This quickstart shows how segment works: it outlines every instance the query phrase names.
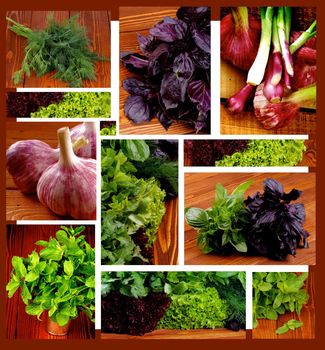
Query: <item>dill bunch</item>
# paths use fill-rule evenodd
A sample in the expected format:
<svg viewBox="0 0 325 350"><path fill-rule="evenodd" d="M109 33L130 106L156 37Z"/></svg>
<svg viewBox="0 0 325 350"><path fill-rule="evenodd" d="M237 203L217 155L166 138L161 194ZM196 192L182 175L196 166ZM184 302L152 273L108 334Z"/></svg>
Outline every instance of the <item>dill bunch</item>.
<svg viewBox="0 0 325 350"><path fill-rule="evenodd" d="M13 24L9 29L18 35L27 38L27 43L25 50L25 56L22 62L21 69L15 72L13 76L13 80L15 85L19 84L23 79L24 73L28 78L33 70L37 76L41 76L49 72L55 72L54 77L63 81L72 87L81 87L84 79L95 80L95 65L96 61L106 60L89 49L90 41L87 35L85 28L78 23L78 14L66 20L61 24L57 23L54 19L53 13L49 13L47 20L47 28L35 31L7 17L7 20Z"/></svg>

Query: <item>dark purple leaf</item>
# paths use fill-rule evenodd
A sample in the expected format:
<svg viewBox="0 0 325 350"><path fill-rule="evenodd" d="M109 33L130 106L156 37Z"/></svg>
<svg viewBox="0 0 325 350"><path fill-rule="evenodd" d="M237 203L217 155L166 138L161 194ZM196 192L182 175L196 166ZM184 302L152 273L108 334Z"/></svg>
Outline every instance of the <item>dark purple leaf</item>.
<svg viewBox="0 0 325 350"><path fill-rule="evenodd" d="M190 57L187 52L178 55L175 59L173 65L173 70L175 74L179 77L182 77L186 79L190 79L194 71L194 65Z"/></svg>
<svg viewBox="0 0 325 350"><path fill-rule="evenodd" d="M206 70L210 70L210 54L207 53L198 48L195 48L190 54L191 57L194 64L197 68Z"/></svg>
<svg viewBox="0 0 325 350"><path fill-rule="evenodd" d="M124 106L124 111L125 115L135 123L138 123L150 121L150 110L148 105L142 96L134 96L130 95L127 99Z"/></svg>
<svg viewBox="0 0 325 350"><path fill-rule="evenodd" d="M133 72L140 72L146 70L148 66L149 62L147 58L146 57L136 53L121 53L121 59L125 67L129 70Z"/></svg>
<svg viewBox="0 0 325 350"><path fill-rule="evenodd" d="M131 95L139 95L144 97L148 97L149 95L154 93L154 87L151 85L141 80L131 77L133 78L128 78L123 81L123 88Z"/></svg>
<svg viewBox="0 0 325 350"><path fill-rule="evenodd" d="M186 21L184 22L190 23L199 19L203 17L206 17L210 19L210 8L208 7L180 7L177 12L177 17L180 19Z"/></svg>
<svg viewBox="0 0 325 350"><path fill-rule="evenodd" d="M169 53L169 48L168 44L165 43L161 43L149 56L148 75L150 76L154 76L159 74L165 72L167 64L167 61Z"/></svg>
<svg viewBox="0 0 325 350"><path fill-rule="evenodd" d="M200 80L194 80L196 81L191 81L188 85L188 94L192 102L197 103L198 105L198 110L204 112L206 112L210 110L210 90L206 83L204 81Z"/></svg>
<svg viewBox="0 0 325 350"><path fill-rule="evenodd" d="M288 193L284 193L283 197L282 198L285 202L289 203L291 201L297 200L301 195L302 193L303 192L295 189L293 189Z"/></svg>
<svg viewBox="0 0 325 350"><path fill-rule="evenodd" d="M208 129L207 122L207 116L206 112L200 111L199 111L197 119L195 122L195 129L197 133L201 131L202 130Z"/></svg>
<svg viewBox="0 0 325 350"><path fill-rule="evenodd" d="M149 30L149 33L158 39L165 42L173 42L177 40L182 40L185 36L187 30L187 26L185 22L182 21L177 19L173 19L169 17L165 17L163 21L159 22L155 27Z"/></svg>
<svg viewBox="0 0 325 350"><path fill-rule="evenodd" d="M198 47L202 50L206 52L206 53L210 53L210 35L204 32L199 30L196 25L193 24L192 27L192 35L193 39Z"/></svg>
<svg viewBox="0 0 325 350"><path fill-rule="evenodd" d="M281 199L284 192L283 187L279 182L273 179L272 179L269 178L264 181L264 188L267 196L268 195L269 195L273 197L278 197L276 198Z"/></svg>
<svg viewBox="0 0 325 350"><path fill-rule="evenodd" d="M157 46L157 42L152 35L144 36L139 33L138 32L137 37L138 41L140 50L146 55L153 51L156 47Z"/></svg>
<svg viewBox="0 0 325 350"><path fill-rule="evenodd" d="M159 111L156 116L163 127L164 127L167 131L173 122L173 120L169 118L167 114L166 113L165 115L163 111Z"/></svg>
<svg viewBox="0 0 325 350"><path fill-rule="evenodd" d="M161 87L160 92L165 108L168 109L179 107L178 106L180 102L184 102L186 93L187 84L187 80L183 78L178 78L175 73L171 72L165 74L161 83Z"/></svg>

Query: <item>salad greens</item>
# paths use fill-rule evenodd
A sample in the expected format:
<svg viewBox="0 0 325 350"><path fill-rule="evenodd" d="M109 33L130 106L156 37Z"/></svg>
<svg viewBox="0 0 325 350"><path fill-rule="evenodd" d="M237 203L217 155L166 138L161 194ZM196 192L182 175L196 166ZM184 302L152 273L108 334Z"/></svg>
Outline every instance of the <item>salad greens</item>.
<svg viewBox="0 0 325 350"><path fill-rule="evenodd" d="M110 93L104 92L65 92L61 101L40 108L29 115L33 118L110 118L111 114L111 97Z"/></svg>
<svg viewBox="0 0 325 350"><path fill-rule="evenodd" d="M245 208L244 199L244 194L251 184L251 180L241 184L229 195L226 189L220 184L216 184L215 198L212 207L205 210L198 208L189 208L185 209L185 218L188 224L198 230L197 243L201 248L203 253L207 254L212 252L216 252L220 254L228 254L235 251L242 252L247 252L245 232L245 228L248 222L248 215Z"/></svg>
<svg viewBox="0 0 325 350"><path fill-rule="evenodd" d="M295 330L295 329L303 326L303 322L295 320L296 319L291 319L282 326L280 327L276 330L276 334L280 335L285 333L289 331L290 330Z"/></svg>
<svg viewBox="0 0 325 350"><path fill-rule="evenodd" d="M48 241L40 240L34 244L43 247L38 253L35 249L27 258L15 256L12 259L12 268L11 277L6 287L10 299L19 289L21 298L26 306L25 310L27 314L37 316L39 320L43 312L47 310L50 318L61 326L67 324L69 320L77 317L80 311L85 312L90 319L94 322L95 298L95 249L90 246L85 240L85 236L80 234L85 228L83 225L74 229L63 226L56 233L56 238L51 237Z"/></svg>
<svg viewBox="0 0 325 350"><path fill-rule="evenodd" d="M156 328L181 329L189 329L225 327L235 330L245 327L245 272L103 272L102 277L102 314L104 318L115 324L114 331L120 333L122 326L134 334L143 334L137 318L146 318L152 325L150 332ZM129 305L127 314L122 314L117 307L121 299ZM141 315L133 315L130 321L129 317L131 312L136 309L142 304ZM165 308L165 312L154 313L153 310ZM163 296L169 297L169 303ZM115 299L115 304L111 303L111 299ZM115 315L114 320L108 315ZM156 306L152 303L156 299ZM102 324L105 329L106 325Z"/></svg>
<svg viewBox="0 0 325 350"><path fill-rule="evenodd" d="M309 297L307 292L305 289L305 282L308 276L308 273L297 274L292 272L255 272L253 275L253 325L255 328L258 324L258 319L264 318L272 320L277 320L279 315L283 315L287 312L295 312L299 315L303 306L307 303ZM294 329L302 325L291 320L291 322L277 330L278 334L284 333L287 327L290 329Z"/></svg>

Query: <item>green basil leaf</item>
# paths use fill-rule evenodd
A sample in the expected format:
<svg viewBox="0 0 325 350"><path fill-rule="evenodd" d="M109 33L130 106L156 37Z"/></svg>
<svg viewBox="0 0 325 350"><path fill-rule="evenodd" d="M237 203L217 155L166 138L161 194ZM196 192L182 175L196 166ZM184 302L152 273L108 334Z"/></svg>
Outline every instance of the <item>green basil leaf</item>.
<svg viewBox="0 0 325 350"><path fill-rule="evenodd" d="M6 286L6 290L8 291L8 297L11 298L15 293L19 287L20 286L20 282L18 281L16 281L13 279L12 278Z"/></svg>
<svg viewBox="0 0 325 350"><path fill-rule="evenodd" d="M289 328L287 324L284 325L280 327L276 330L276 334L280 335L285 333L289 331Z"/></svg>
<svg viewBox="0 0 325 350"><path fill-rule="evenodd" d="M150 155L150 149L146 142L143 140L121 140L120 143L121 148L126 157L132 160L137 161L141 161L141 162L147 159Z"/></svg>
<svg viewBox="0 0 325 350"><path fill-rule="evenodd" d="M188 224L195 228L199 228L208 225L209 221L209 217L206 211L202 209L198 208L189 208L185 209L185 218Z"/></svg>
<svg viewBox="0 0 325 350"><path fill-rule="evenodd" d="M34 271L29 271L25 277L25 281L28 282L32 282L38 279L39 277L39 273L38 273Z"/></svg>
<svg viewBox="0 0 325 350"><path fill-rule="evenodd" d="M25 276L27 272L26 268L21 257L15 256L12 259L12 265L15 270L17 277L21 278L25 277Z"/></svg>
<svg viewBox="0 0 325 350"><path fill-rule="evenodd" d="M56 321L60 326L64 326L69 322L70 318L69 316L65 315L60 312L57 312L55 316L56 320Z"/></svg>
<svg viewBox="0 0 325 350"><path fill-rule="evenodd" d="M64 262L64 271L67 275L71 277L72 276L74 271L74 267L72 261L69 260Z"/></svg>

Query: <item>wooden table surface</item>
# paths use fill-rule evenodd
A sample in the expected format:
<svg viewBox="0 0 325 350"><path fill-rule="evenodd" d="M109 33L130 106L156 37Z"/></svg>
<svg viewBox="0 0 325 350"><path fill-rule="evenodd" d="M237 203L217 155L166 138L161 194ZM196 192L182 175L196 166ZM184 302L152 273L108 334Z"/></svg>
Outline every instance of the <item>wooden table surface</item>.
<svg viewBox="0 0 325 350"><path fill-rule="evenodd" d="M23 194L16 186L10 174L6 171L6 221L27 220L51 220L62 219L62 218L53 213L50 209L42 205L39 201L36 194ZM6 149L12 144L20 140L37 139L49 144L51 147L56 148L58 143L56 131L61 127L68 126L71 128L80 123L72 122L21 122L17 123L14 119L7 118L6 127L6 131L7 135L6 140Z"/></svg>
<svg viewBox="0 0 325 350"><path fill-rule="evenodd" d="M314 137L316 133L316 121L317 119L315 110L301 110L298 117L287 126L276 130L265 130L262 125L256 118L254 114L253 109L249 111L244 110L241 114L235 115L230 114L226 108L224 103L221 103L220 110L220 126L221 134L307 134ZM220 96L223 102L238 91L245 85L247 73L240 70L233 66L229 63L221 60L220 75Z"/></svg>
<svg viewBox="0 0 325 350"><path fill-rule="evenodd" d="M175 18L178 7L121 7L119 16L120 18L120 52L127 52L131 51L140 53L137 38L137 33L144 35L148 35L151 28L158 22L162 20L165 16L169 16ZM175 123L166 131L161 125L156 118L147 123L137 124L132 123L124 114L124 104L129 94L123 89L122 84L125 78L133 76L120 61L120 134L127 134L191 134L195 133L194 129L183 123Z"/></svg>
<svg viewBox="0 0 325 350"><path fill-rule="evenodd" d="M192 228L185 222L185 264L202 265L259 265L263 264L272 265L285 265L289 264L302 265L314 265L316 262L316 236L315 213L315 173L274 173L270 174L264 173L189 173L185 174L185 208L192 207L196 207L206 209L211 206L214 198L216 184L221 183L230 192L241 183L249 179L253 180L251 187L247 190L245 195L251 195L258 191L263 192L263 180L269 177L273 178L282 183L286 192L294 188L304 191L302 195L297 202L305 204L306 220L304 227L310 234L309 241L309 249L298 249L296 257L289 256L286 261L276 261L260 256L246 256L238 254L234 254L226 257L213 254L203 254L196 244L197 231Z"/></svg>
<svg viewBox="0 0 325 350"><path fill-rule="evenodd" d="M87 339L94 338L95 330L94 325L83 313L76 319L71 322L70 330L67 336L53 336L47 333L45 329L45 322L38 321L36 316L27 315L25 311L25 306L20 297L20 292L18 292L10 299L5 296L6 300L6 311L7 339ZM34 243L39 240L48 240L50 236L54 237L56 232L61 227L53 225L48 226L42 225L29 225L23 226L11 225L7 225L6 268L6 282L9 281L11 269L11 260L13 256L21 256L25 257L35 249L41 249L37 246ZM87 226L85 232L86 240L94 247L95 235L93 226Z"/></svg>
<svg viewBox="0 0 325 350"><path fill-rule="evenodd" d="M124 339L136 339L140 340L161 339L239 339L246 339L246 332L243 330L236 332L227 329L221 328L219 329L215 329L187 330L189 331L181 330L156 330L150 333L148 333L142 336L135 336L123 334L119 334L101 333L101 339L105 340Z"/></svg>
<svg viewBox="0 0 325 350"><path fill-rule="evenodd" d="M54 73L49 73L38 78L34 73L17 86L13 84L12 77L13 73L20 69L25 53L26 39L17 35L7 28L6 35L6 87L9 88L23 87L27 88L34 87L67 87L66 83L52 77ZM81 25L85 27L91 43L90 49L100 55L110 59L110 13L107 11L54 11L54 18L60 22L69 18L77 13L80 13L79 21ZM47 11L8 11L7 16L20 23L34 29L41 29L47 26ZM96 80L92 81L88 80L84 80L83 87L101 87L103 88L111 86L110 67L110 60L105 61L96 62L95 73L96 71Z"/></svg>
<svg viewBox="0 0 325 350"><path fill-rule="evenodd" d="M317 158L316 149L316 140L314 139L309 139L304 142L306 149L303 154L303 158L302 161L296 166L307 166L312 168L316 167L316 156ZM184 152L184 166L192 166L192 161L189 156L188 152ZM217 167L216 170L217 172Z"/></svg>
<svg viewBox="0 0 325 350"><path fill-rule="evenodd" d="M313 272L309 272L308 278L306 282L306 289L309 295L309 299L306 305L303 307L300 315L297 315L295 312L291 313L290 312L279 316L278 320L274 321L275 320L259 319L258 322L258 326L252 331L252 335L253 339L311 339L315 338L315 295L316 291L315 280L315 276ZM280 335L275 334L276 329L280 327L291 319L299 320L303 322L303 326L293 331L291 330L284 334Z"/></svg>

